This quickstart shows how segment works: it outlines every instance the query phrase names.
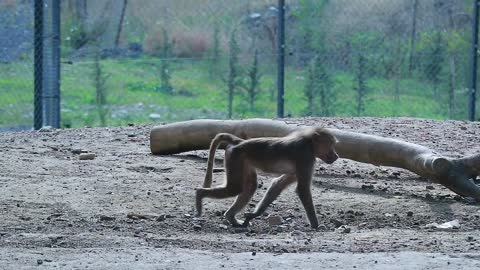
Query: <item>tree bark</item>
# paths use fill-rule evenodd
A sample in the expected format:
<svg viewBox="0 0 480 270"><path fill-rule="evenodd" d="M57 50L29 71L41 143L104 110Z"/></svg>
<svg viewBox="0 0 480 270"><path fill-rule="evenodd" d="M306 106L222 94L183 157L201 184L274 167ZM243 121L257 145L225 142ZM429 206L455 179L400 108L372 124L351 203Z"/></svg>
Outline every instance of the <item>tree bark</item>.
<svg viewBox="0 0 480 270"><path fill-rule="evenodd" d="M415 61L414 56L415 45L416 35L417 16L418 4L418 0L413 0L412 17L412 25L410 39L409 61L409 70L410 74L413 70Z"/></svg>
<svg viewBox="0 0 480 270"><path fill-rule="evenodd" d="M123 24L126 10L127 4L128 3L127 0L124 0L121 12L120 19L117 29L115 40L115 48L118 48L119 46L121 33L123 28Z"/></svg>
<svg viewBox="0 0 480 270"><path fill-rule="evenodd" d="M443 185L458 194L466 197L470 197L480 200L480 188L473 181L480 173L480 154L456 159L442 156L427 147L395 139L333 129L328 129L338 140L336 147L337 152L340 157L370 164L403 168ZM216 134L223 132L230 133L242 138L267 137L277 137L284 136L301 127L302 126L289 126L283 122L265 119L251 119L247 120L194 120L170 124L153 128L150 135L150 146L152 154L162 155L180 153L186 151L208 149L210 143Z"/></svg>

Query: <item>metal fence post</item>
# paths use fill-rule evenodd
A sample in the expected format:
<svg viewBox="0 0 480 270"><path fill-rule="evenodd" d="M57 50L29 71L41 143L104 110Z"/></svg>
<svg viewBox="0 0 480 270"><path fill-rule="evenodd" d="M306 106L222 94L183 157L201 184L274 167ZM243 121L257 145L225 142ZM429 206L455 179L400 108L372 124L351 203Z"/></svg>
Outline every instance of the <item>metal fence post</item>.
<svg viewBox="0 0 480 270"><path fill-rule="evenodd" d="M470 92L469 101L469 121L475 121L476 92L477 82L477 70L478 48L479 50L478 43L478 32L479 14L479 10L480 0L474 0L473 17L472 31L471 62L471 75L469 88Z"/></svg>
<svg viewBox="0 0 480 270"><path fill-rule="evenodd" d="M52 119L51 126L56 128L60 128L60 49L61 23L60 19L61 17L60 0L52 0L52 29L53 33L52 38L52 60L53 64L52 77L52 82L53 86L52 93L52 106L53 104L52 113Z"/></svg>
<svg viewBox="0 0 480 270"><path fill-rule="evenodd" d="M43 79L43 12L44 3L43 0L35 0L34 3L34 120L33 118L34 125L34 129L38 130L42 127L43 123L43 110L42 101Z"/></svg>
<svg viewBox="0 0 480 270"><path fill-rule="evenodd" d="M277 117L282 118L284 117L284 88L285 80L284 82L285 70L285 0L278 0L278 23L277 46L277 92L278 90L277 97Z"/></svg>
<svg viewBox="0 0 480 270"><path fill-rule="evenodd" d="M60 0L48 0L46 6L44 30L45 37L43 49L43 66L44 70L43 75L43 99L44 121L43 125L58 128L60 127Z"/></svg>

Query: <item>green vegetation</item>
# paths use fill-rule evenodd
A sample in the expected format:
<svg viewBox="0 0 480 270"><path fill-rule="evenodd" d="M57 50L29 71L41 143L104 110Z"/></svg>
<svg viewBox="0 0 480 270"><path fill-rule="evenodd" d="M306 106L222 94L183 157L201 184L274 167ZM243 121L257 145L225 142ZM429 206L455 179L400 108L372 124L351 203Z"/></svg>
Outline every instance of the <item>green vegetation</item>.
<svg viewBox="0 0 480 270"><path fill-rule="evenodd" d="M69 127L107 125L123 125L127 123L166 122L200 118L276 117L276 21L271 15L273 2L269 0L224 2L207 0L202 2L187 0L189 4L166 1L129 2L124 25L112 19L120 16L110 0L89 3L88 8L99 12L86 12L86 5L63 5L62 36L62 59L73 64L61 64L62 126ZM466 18L454 14L471 14L472 1L423 1L377 1L292 0L288 3L286 40L287 48L286 70L285 115L294 117L309 116L371 116L375 117L406 116L442 119L467 119L467 85L469 70L470 24ZM33 106L33 62L29 54L0 65L0 126L31 126ZM100 58L89 54L93 44L100 44ZM112 32L122 33L116 39L112 50ZM162 10L173 10L168 16L157 16ZM418 14L433 19L422 21Z"/></svg>
<svg viewBox="0 0 480 270"><path fill-rule="evenodd" d="M102 72L110 75L104 86L108 89L109 115L105 122L109 125L123 125L130 123L166 122L200 118L227 118L227 106L226 83L221 79L212 79L203 62L183 62L177 61L169 63L175 70L171 78L173 89L172 93L160 92L159 63L157 59L144 58L135 60L101 60ZM405 116L445 119L448 115L448 108L432 98L430 82L413 79L398 80L399 87L404 90L397 101L395 97L395 80L370 77L364 81L369 91L365 101L365 115L376 117ZM94 70L92 62L80 62L72 65L62 65L62 125L76 127L102 125L97 109L97 93L93 79ZM0 78L0 105L2 116L0 120L0 126L16 125L20 123L28 124L32 123L33 99L33 75L31 69L24 73L18 72L27 66L23 63L0 65L0 73L7 75ZM289 67L286 73L285 113L295 117L306 116L307 100L304 94L307 71ZM331 76L333 91L337 96L335 116L353 116L357 115L356 100L356 88L358 84L355 73L337 73ZM268 91L260 91L256 99L254 110L250 110L248 99L239 95L233 102L233 118L250 117L276 117L276 101L271 99ZM275 72L262 72L262 80L258 81L261 89L275 88ZM461 104L466 104L466 96L461 96L456 100ZM439 93L439 99L447 100L447 93ZM149 114L160 114L160 119L151 118ZM263 67L263 70L274 70L274 67ZM462 113L466 115L465 108Z"/></svg>

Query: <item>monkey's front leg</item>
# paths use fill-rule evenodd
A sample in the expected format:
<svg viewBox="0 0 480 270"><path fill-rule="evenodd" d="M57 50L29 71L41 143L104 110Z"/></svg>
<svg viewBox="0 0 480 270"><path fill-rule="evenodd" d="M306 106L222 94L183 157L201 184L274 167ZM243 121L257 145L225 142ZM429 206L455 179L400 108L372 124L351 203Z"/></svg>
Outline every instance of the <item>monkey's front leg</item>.
<svg viewBox="0 0 480 270"><path fill-rule="evenodd" d="M311 188L312 170L301 171L297 172L297 193L304 207L309 221L312 228L317 228L319 224L318 225L318 220L316 214L311 192Z"/></svg>
<svg viewBox="0 0 480 270"><path fill-rule="evenodd" d="M249 223L249 221L263 214L268 207L279 195L283 190L296 181L295 175L286 174L274 179L271 184L266 193L255 209L253 213L245 213L245 219L244 224L246 227Z"/></svg>
<svg viewBox="0 0 480 270"><path fill-rule="evenodd" d="M318 225L318 220L315 212L315 208L313 202L310 187L311 186L299 183L298 182L297 191L298 195L305 209L307 216L308 219L312 228L317 228L319 224Z"/></svg>

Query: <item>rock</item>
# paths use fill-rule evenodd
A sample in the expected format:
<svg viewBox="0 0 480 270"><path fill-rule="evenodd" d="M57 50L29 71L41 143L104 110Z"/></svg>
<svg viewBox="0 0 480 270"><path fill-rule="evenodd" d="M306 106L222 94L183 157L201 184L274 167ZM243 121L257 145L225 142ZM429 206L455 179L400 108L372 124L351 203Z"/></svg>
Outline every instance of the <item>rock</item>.
<svg viewBox="0 0 480 270"><path fill-rule="evenodd" d="M457 229L460 228L460 224L458 220L456 219L454 220L440 224L436 223L425 224L425 228L433 228L441 230Z"/></svg>
<svg viewBox="0 0 480 270"><path fill-rule="evenodd" d="M37 259L37 265L42 265L43 264L43 260L39 259Z"/></svg>
<svg viewBox="0 0 480 270"><path fill-rule="evenodd" d="M387 178L390 179L397 179L400 177L398 175L391 173L393 174L389 174Z"/></svg>
<svg viewBox="0 0 480 270"><path fill-rule="evenodd" d="M96 155L95 153L83 153L79 155L79 160L91 160L95 159Z"/></svg>
<svg viewBox="0 0 480 270"><path fill-rule="evenodd" d="M413 212L411 211L409 211L406 213L408 217L412 217L413 216Z"/></svg>
<svg viewBox="0 0 480 270"><path fill-rule="evenodd" d="M228 229L228 226L224 224L220 224L219 227L223 229Z"/></svg>
<svg viewBox="0 0 480 270"><path fill-rule="evenodd" d="M202 228L202 226L198 224L194 224L193 227L194 230L197 231L201 230Z"/></svg>
<svg viewBox="0 0 480 270"><path fill-rule="evenodd" d="M148 220L156 220L158 217L156 215L142 214L132 213L128 213L127 216L127 218L135 220L143 219Z"/></svg>
<svg viewBox="0 0 480 270"><path fill-rule="evenodd" d="M374 189L374 186L370 184L366 185L368 184L362 184L361 187L361 189L365 189L372 190Z"/></svg>
<svg viewBox="0 0 480 270"><path fill-rule="evenodd" d="M115 217L103 215L102 215L98 218L102 221L114 221L115 219Z"/></svg>
<svg viewBox="0 0 480 270"><path fill-rule="evenodd" d="M427 187L426 185L426 190L434 190L435 189L434 186L430 185L428 185Z"/></svg>
<svg viewBox="0 0 480 270"><path fill-rule="evenodd" d="M339 233L345 233L343 234L349 233L351 232L351 228L345 225L343 225L334 230Z"/></svg>
<svg viewBox="0 0 480 270"><path fill-rule="evenodd" d="M237 233L244 233L248 231L248 228L244 227L234 227L234 232Z"/></svg>
<svg viewBox="0 0 480 270"><path fill-rule="evenodd" d="M331 221L331 223L333 223L335 228L337 228L345 224L342 224L344 223L339 220L333 218L329 221Z"/></svg>
<svg viewBox="0 0 480 270"><path fill-rule="evenodd" d="M166 215L162 215L164 214L161 215L156 218L157 219L155 220L160 222L166 220Z"/></svg>
<svg viewBox="0 0 480 270"><path fill-rule="evenodd" d="M51 126L45 126L41 128L37 131L40 132L50 132L54 130L55 129Z"/></svg>
<svg viewBox="0 0 480 270"><path fill-rule="evenodd" d="M161 119L161 115L156 113L151 113L150 115L149 113L149 118L152 120L157 120Z"/></svg>
<svg viewBox="0 0 480 270"><path fill-rule="evenodd" d="M75 148L76 149L72 149L71 152L71 153L76 154L88 153L88 151L86 150Z"/></svg>
<svg viewBox="0 0 480 270"><path fill-rule="evenodd" d="M282 217L281 216L273 215L269 215L271 216L267 217L267 220L270 226L281 225L284 221Z"/></svg>

